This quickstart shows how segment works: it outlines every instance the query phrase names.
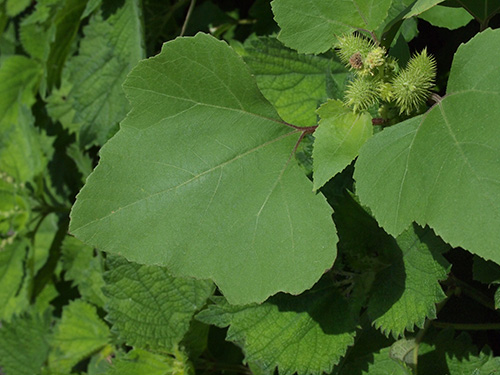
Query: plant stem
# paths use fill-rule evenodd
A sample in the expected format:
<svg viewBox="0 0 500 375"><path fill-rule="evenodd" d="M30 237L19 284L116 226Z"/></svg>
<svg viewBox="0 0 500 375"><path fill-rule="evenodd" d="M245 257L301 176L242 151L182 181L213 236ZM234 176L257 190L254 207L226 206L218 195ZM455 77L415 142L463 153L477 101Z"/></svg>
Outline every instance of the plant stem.
<svg viewBox="0 0 500 375"><path fill-rule="evenodd" d="M191 0L187 13L184 23L181 29L180 35L181 37L184 36L185 31L193 10L196 3L196 0Z"/></svg>
<svg viewBox="0 0 500 375"><path fill-rule="evenodd" d="M450 327L459 330L472 330L476 331L485 330L500 330L500 323L479 323L475 324L471 323L460 323L442 322L432 321L432 325L439 328L446 328Z"/></svg>
<svg viewBox="0 0 500 375"><path fill-rule="evenodd" d="M491 310L495 310L495 305L491 298L490 298L483 293L468 284L457 278L451 274L448 280L448 282L452 283L462 291L465 295L481 304Z"/></svg>

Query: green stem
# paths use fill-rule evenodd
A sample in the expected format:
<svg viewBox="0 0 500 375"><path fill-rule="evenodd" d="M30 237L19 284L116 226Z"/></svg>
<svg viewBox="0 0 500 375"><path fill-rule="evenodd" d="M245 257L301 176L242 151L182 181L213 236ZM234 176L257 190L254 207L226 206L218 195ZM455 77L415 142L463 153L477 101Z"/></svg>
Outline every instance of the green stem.
<svg viewBox="0 0 500 375"><path fill-rule="evenodd" d="M474 324L460 323L442 322L432 321L432 325L439 328L447 328L451 327L457 330L471 330L475 331L488 330L500 330L500 323L484 323Z"/></svg>
<svg viewBox="0 0 500 375"><path fill-rule="evenodd" d="M181 29L180 35L181 37L184 36L185 31L193 10L196 3L196 0L191 0L187 13L185 20Z"/></svg>
<svg viewBox="0 0 500 375"><path fill-rule="evenodd" d="M450 275L448 282L453 284L457 287L468 297L472 299L486 307L492 310L496 310L493 300L475 288L471 286L465 282L455 277L454 275Z"/></svg>

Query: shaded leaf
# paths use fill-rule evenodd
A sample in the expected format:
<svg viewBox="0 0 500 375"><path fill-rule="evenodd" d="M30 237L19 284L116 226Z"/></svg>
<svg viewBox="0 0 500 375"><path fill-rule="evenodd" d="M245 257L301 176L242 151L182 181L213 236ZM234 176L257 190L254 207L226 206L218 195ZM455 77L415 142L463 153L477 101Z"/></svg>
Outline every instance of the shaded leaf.
<svg viewBox="0 0 500 375"><path fill-rule="evenodd" d="M494 375L500 370L500 357L494 357L493 354L489 348L485 348L476 356L471 355L466 358L461 358L451 357L447 358L447 361L450 375Z"/></svg>
<svg viewBox="0 0 500 375"><path fill-rule="evenodd" d="M105 275L106 286L105 292L109 299L106 309L108 313L107 319L112 323L112 328L127 344L135 347L150 348L155 350L162 349L172 352L188 331L192 317L196 311L200 309L214 290L213 285L210 281L175 278L169 275L164 268L156 266L145 266L128 262L122 257L111 257L108 261L109 270Z"/></svg>
<svg viewBox="0 0 500 375"><path fill-rule="evenodd" d="M28 305L27 289L22 285L25 281L24 261L29 247L28 241L24 239L20 240L15 239L10 243L5 244L3 249L0 249L0 320L9 321L13 315L21 313Z"/></svg>
<svg viewBox="0 0 500 375"><path fill-rule="evenodd" d="M98 316L95 307L81 300L75 300L63 308L62 316L60 321L54 329L54 333L52 347L48 360L49 367L53 372L69 373L72 367L85 358L94 352L104 347L109 342L109 330L107 326Z"/></svg>
<svg viewBox="0 0 500 375"><path fill-rule="evenodd" d="M6 375L30 375L39 374L46 359L49 353L50 333L50 315L45 314L44 316L34 313L30 313L14 317L10 323L3 322L0 331L0 365Z"/></svg>
<svg viewBox="0 0 500 375"><path fill-rule="evenodd" d="M383 131L370 139L362 148L356 164L355 176L357 191L362 203L370 207L376 219L390 234L397 236L414 221L422 225L430 225L438 235L453 246L461 246L485 258L500 262L500 254L495 248L500 239L500 233L496 229L500 224L500 157L500 131L496 120L500 114L500 108L496 104L500 97L500 76L496 73L500 65L500 31L486 30L458 49L451 69L447 96L424 115L413 118Z"/></svg>
<svg viewBox="0 0 500 375"><path fill-rule="evenodd" d="M370 0L274 0L271 5L277 22L281 29L278 38L286 45L302 53L321 53L327 51L335 45L339 36L350 33L358 29L364 29L370 31L376 30L379 25L383 22L391 5L392 0L380 0L376 1Z"/></svg>
<svg viewBox="0 0 500 375"><path fill-rule="evenodd" d="M317 112L320 118L319 126L314 133L315 140L313 152L314 174L314 184L313 188L316 190L323 186L327 181L340 172L356 158L361 147L372 135L373 131L372 129L371 116L365 112L355 114L339 100L330 100L319 108Z"/></svg>
<svg viewBox="0 0 500 375"><path fill-rule="evenodd" d="M125 77L144 55L140 14L140 6L138 0L126 0L121 8L117 9L112 15L104 19L101 12L92 17L88 26L84 27L84 36L81 41L78 55L68 60L63 75L61 90L55 92L49 101L51 115L70 130L77 129L81 146L87 147L93 144L103 145L116 130L119 122L129 110L129 106L122 88Z"/></svg>
<svg viewBox="0 0 500 375"><path fill-rule="evenodd" d="M281 375L290 375L296 372L300 375L329 372L345 353L348 347L354 343L355 330L357 323L357 314L343 297L331 288L325 287L325 283L320 283L321 287L316 287L296 297L281 294L273 297L261 305L231 306L222 299L216 299L216 304L210 306L198 314L197 318L203 322L221 327L230 326L226 338L241 346L245 355L245 360L259 365L265 370L271 370L277 366Z"/></svg>
<svg viewBox="0 0 500 375"><path fill-rule="evenodd" d="M418 0L412 6L408 13L405 16L405 18L409 18L420 14L430 9L436 5L444 1L445 0Z"/></svg>
<svg viewBox="0 0 500 375"><path fill-rule="evenodd" d="M83 299L96 305L102 308L107 300L102 290L105 284L103 277L103 261L100 257L94 256L94 249L86 245L74 237L66 236L62 245L61 251L62 255L63 267L65 271L64 280L73 281L73 285L77 286L79 292Z"/></svg>
<svg viewBox="0 0 500 375"><path fill-rule="evenodd" d="M430 9L419 15L419 19L420 18L430 23L435 26L439 27L443 27L452 30L459 28L468 24L473 18L465 9L461 8L456 8L437 6Z"/></svg>
<svg viewBox="0 0 500 375"><path fill-rule="evenodd" d="M450 266L441 254L448 247L429 229L424 229L414 226L401 234L396 240L398 248L393 255L394 262L388 267L378 273L375 280L367 311L375 326L387 335L391 334L396 338L402 335L406 331L413 331L415 326L422 328L426 319L436 319L436 304L440 302L446 297L438 281L446 279Z"/></svg>
<svg viewBox="0 0 500 375"><path fill-rule="evenodd" d="M260 302L278 291L298 293L312 286L334 261L336 239L331 218L331 209L323 197L312 193L310 182L290 156L301 132L283 124L272 106L263 98L242 59L224 43L204 34L199 34L193 38L182 38L165 44L160 55L142 62L130 73L124 87L134 107L116 136L101 149L101 161L78 196L72 211L71 232L89 244L139 263L167 266L171 274L212 280L218 285L231 303Z"/></svg>

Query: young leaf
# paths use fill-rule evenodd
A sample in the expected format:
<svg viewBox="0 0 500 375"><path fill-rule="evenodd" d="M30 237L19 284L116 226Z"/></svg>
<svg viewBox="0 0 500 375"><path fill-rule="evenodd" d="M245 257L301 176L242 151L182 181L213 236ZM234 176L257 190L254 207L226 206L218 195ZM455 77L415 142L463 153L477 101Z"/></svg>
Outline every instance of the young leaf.
<svg viewBox="0 0 500 375"><path fill-rule="evenodd" d="M363 146L357 161L354 177L357 182L357 192L362 203L370 207L376 219L390 234L397 236L414 221L422 225L430 225L438 235L453 246L461 246L483 257L500 263L500 252L496 251L500 233L497 229L500 224L500 163L498 157L500 153L500 135L497 119L500 115L500 108L497 104L500 97L500 76L496 73L500 66L500 31L486 30L458 49L451 69L447 96L425 114L387 129L373 137Z"/></svg>
<svg viewBox="0 0 500 375"><path fill-rule="evenodd" d="M249 42L245 49L244 59L256 78L257 84L262 93L273 105L282 119L299 126L314 126L317 122L317 116L315 112L318 106L326 100L326 78L330 70L343 73L344 69L340 64L330 61L324 57L299 54L295 51L287 48L274 38L262 38ZM345 74L340 74L343 82Z"/></svg>
<svg viewBox="0 0 500 375"><path fill-rule="evenodd" d="M424 12L430 9L436 5L444 1L445 0L418 0L414 4L409 11L405 16L405 18L409 18L415 16Z"/></svg>
<svg viewBox="0 0 500 375"><path fill-rule="evenodd" d="M353 344L357 320L357 315L342 296L332 288L325 287L323 282L323 287L310 290L297 297L293 297L281 294L273 297L261 305L231 306L222 299L217 299L215 305L211 305L197 315L198 319L209 324L214 324L220 327L230 326L227 335L227 339L236 343L243 348L246 361L259 363L266 370L278 367L280 375L293 375L296 371L299 375L328 373L345 353L348 347Z"/></svg>
<svg viewBox="0 0 500 375"><path fill-rule="evenodd" d="M103 375L165 375L169 374L176 375L194 375L194 371L193 369L185 357L179 352L176 357L158 355L147 351L135 348L126 354L127 355L117 357L113 362L113 366L108 369Z"/></svg>
<svg viewBox="0 0 500 375"><path fill-rule="evenodd" d="M371 117L367 112L358 113L354 113L343 105L343 103L337 100L330 100L319 108L317 112L320 118L319 125L314 134L315 139L313 153L314 175L314 190L318 189L334 176L340 172L356 158L361 147L372 135L372 128Z"/></svg>
<svg viewBox="0 0 500 375"><path fill-rule="evenodd" d="M112 328L128 345L157 350L162 349L172 352L182 339L188 330L193 314L205 304L207 299L213 292L213 284L209 281L189 279L174 278L167 273L165 269L157 266L143 266L135 263L131 263L120 257L109 257L108 262L109 270L105 275L106 284L105 292L109 299L106 309L108 313L107 319L112 323Z"/></svg>
<svg viewBox="0 0 500 375"><path fill-rule="evenodd" d="M335 259L336 236L331 218L331 209L323 196L312 194L310 182L290 157L301 131L283 124L272 106L265 100L241 58L224 43L202 33L192 38L182 38L166 43L158 56L142 62L130 73L124 86L133 108L116 136L101 149L101 161L78 196L72 211L71 232L89 244L139 263L167 266L173 275L212 279L221 289L231 303L261 302L279 290L297 294L312 286Z"/></svg>
<svg viewBox="0 0 500 375"><path fill-rule="evenodd" d="M1 372L6 374L27 375L39 374L43 364L47 358L49 352L50 330L50 315L41 316L35 313L30 313L20 316L14 317L10 323L3 322L0 331L0 366Z"/></svg>
<svg viewBox="0 0 500 375"><path fill-rule="evenodd" d="M95 307L81 300L74 300L69 305L64 307L61 319L55 328L52 345L52 349L49 355L48 361L50 369L56 373L69 373L72 367L92 353L104 347L109 342L109 330L107 326L98 316Z"/></svg>
<svg viewBox="0 0 500 375"><path fill-rule="evenodd" d="M408 330L412 332L415 326L422 328L426 319L433 319L437 316L435 304L440 302L446 297L439 283L446 278L450 267L448 263L441 254L448 247L429 229L424 229L414 226L401 234L396 240L399 248L393 255L394 263L377 274L367 309L368 314L373 321L374 325L387 335L392 334L396 339Z"/></svg>
<svg viewBox="0 0 500 375"><path fill-rule="evenodd" d="M380 0L376 1L370 0L274 0L271 5L277 22L281 29L278 39L288 46L302 53L321 53L327 51L335 45L339 36L351 33L358 29L373 31L383 22L391 5L392 0Z"/></svg>
<svg viewBox="0 0 500 375"><path fill-rule="evenodd" d="M142 32L140 17L140 3L136 0L126 0L122 6L105 20L100 12L92 17L89 24L84 30L85 35L80 42L79 54L68 60L63 76L62 90L58 91L49 100L51 107L51 113L57 120L61 120L64 126L71 129L75 123L80 125L79 134L79 142L84 148L94 144L103 145L109 137L109 133L114 131L120 121L126 114L129 107L121 86L129 72L144 55ZM74 113L74 118L58 118L63 116L69 112Z"/></svg>

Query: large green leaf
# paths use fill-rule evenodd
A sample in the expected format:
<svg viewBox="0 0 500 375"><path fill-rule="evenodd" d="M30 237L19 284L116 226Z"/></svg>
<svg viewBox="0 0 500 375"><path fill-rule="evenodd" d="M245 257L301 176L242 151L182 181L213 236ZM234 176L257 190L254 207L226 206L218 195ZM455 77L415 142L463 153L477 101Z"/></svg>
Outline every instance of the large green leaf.
<svg viewBox="0 0 500 375"><path fill-rule="evenodd" d="M335 175L340 172L356 158L361 147L373 134L371 116L365 112L357 114L346 108L342 102L338 100L330 100L319 108L317 112L321 119L318 127L314 133L315 140L313 153L314 173L314 190L318 189L322 186Z"/></svg>
<svg viewBox="0 0 500 375"><path fill-rule="evenodd" d="M485 26L486 26L491 18L500 11L500 2L497 0L454 0L453 3L462 7L468 11L478 22Z"/></svg>
<svg viewBox="0 0 500 375"><path fill-rule="evenodd" d="M106 283L105 292L110 298L106 308L108 312L107 319L113 324L112 328L128 345L157 350L161 348L170 352L178 345L188 330L192 318L195 312L201 308L213 291L213 285L210 281L178 278L174 278L167 273L165 269L157 266L146 266L128 262L124 258L116 257L111 257L108 262L109 270L105 276Z"/></svg>
<svg viewBox="0 0 500 375"><path fill-rule="evenodd" d="M281 29L278 38L286 45L303 53L319 53L324 52L333 47L337 41L337 37L360 29L371 31L375 30L384 20L393 0L274 0L271 5L277 22Z"/></svg>
<svg viewBox="0 0 500 375"><path fill-rule="evenodd" d="M358 314L337 291L323 284L297 297L280 294L260 305L236 306L230 305L222 299L216 299L217 303L196 315L201 321L221 327L230 326L226 338L241 346L245 354L245 360L258 364L264 369L271 370L277 366L281 375L291 375L297 372L299 375L328 373L345 353L348 347L353 344Z"/></svg>
<svg viewBox="0 0 500 375"><path fill-rule="evenodd" d="M256 78L258 86L264 95L273 105L283 120L299 126L314 126L317 122L317 116L315 112L318 106L326 100L326 78L332 67L337 72L344 72L343 67L338 63L330 61L324 57L300 54L284 46L276 38L260 38L249 42L245 46L244 59ZM341 73L343 81L345 75Z"/></svg>
<svg viewBox="0 0 500 375"><path fill-rule="evenodd" d="M137 62L144 57L140 2L136 0L127 0L120 8L114 9L114 13L105 18L101 12L92 17L89 24L84 30L84 36L81 41L78 55L68 60L67 64L63 73L63 80L60 90L55 91L49 100L50 106L50 114L67 128L71 130L78 129L79 141L81 145L87 147L93 144L103 145L112 133L116 131L119 122L129 110L129 106L122 88L126 76Z"/></svg>
<svg viewBox="0 0 500 375"><path fill-rule="evenodd" d="M498 103L500 99L500 31L486 30L458 49L451 69L447 95L436 105L424 115L416 117L383 131L370 139L360 151L354 176L357 182L357 191L362 203L371 208L377 220L390 234L397 236L414 221L422 225L428 224L446 241L455 246L461 246L485 258L500 262L500 253L497 246L500 240L500 233L497 229L500 224L500 131L497 120L500 115Z"/></svg>
<svg viewBox="0 0 500 375"><path fill-rule="evenodd" d="M262 96L242 59L224 43L204 34L199 34L193 38L182 38L165 44L158 56L140 63L130 74L124 86L133 108L117 135L102 148L100 163L83 188L72 211L71 232L90 244L140 263L166 265L173 274L214 280L231 303L260 302L278 291L299 293L313 285L334 260L336 237L331 218L331 209L322 196L313 194L310 182L291 158L292 151L302 131L284 125L273 108Z"/></svg>

